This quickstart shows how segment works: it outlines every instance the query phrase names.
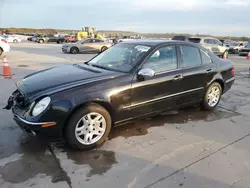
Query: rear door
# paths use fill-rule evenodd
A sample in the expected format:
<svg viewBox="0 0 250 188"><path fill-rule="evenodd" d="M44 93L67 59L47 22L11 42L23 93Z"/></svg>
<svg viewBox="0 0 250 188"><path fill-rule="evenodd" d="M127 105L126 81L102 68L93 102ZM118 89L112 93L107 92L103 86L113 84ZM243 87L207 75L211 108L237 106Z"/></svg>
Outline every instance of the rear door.
<svg viewBox="0 0 250 188"><path fill-rule="evenodd" d="M196 47L187 45L181 45L178 47L180 55L183 78L181 82L181 92L183 93L180 100L178 102L179 105L195 101L199 101L203 96L207 85L212 79L216 71L216 64L212 62L212 60L206 51L207 50L202 50Z"/></svg>
<svg viewBox="0 0 250 188"><path fill-rule="evenodd" d="M92 47L93 51L99 52L101 49L104 43L104 41L99 39L94 39L93 44L92 42Z"/></svg>
<svg viewBox="0 0 250 188"><path fill-rule="evenodd" d="M92 42L93 39L85 39L87 40L83 40L79 46L79 50L83 52L86 51L90 51L91 50L91 46Z"/></svg>

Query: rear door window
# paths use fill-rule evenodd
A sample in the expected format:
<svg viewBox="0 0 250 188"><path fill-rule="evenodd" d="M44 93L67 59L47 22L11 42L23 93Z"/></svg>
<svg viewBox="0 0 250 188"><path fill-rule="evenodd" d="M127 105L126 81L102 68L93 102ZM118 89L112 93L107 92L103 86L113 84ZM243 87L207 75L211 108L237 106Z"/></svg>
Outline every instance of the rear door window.
<svg viewBox="0 0 250 188"><path fill-rule="evenodd" d="M99 39L95 39L95 43L104 42L104 41Z"/></svg>
<svg viewBox="0 0 250 188"><path fill-rule="evenodd" d="M212 63L212 59L211 58L205 51L201 50L200 49L202 61L202 64L207 64Z"/></svg>
<svg viewBox="0 0 250 188"><path fill-rule="evenodd" d="M180 46L181 57L182 61L182 67L190 67L197 66L201 65L202 61L201 62L201 57L199 49L195 47L189 46Z"/></svg>

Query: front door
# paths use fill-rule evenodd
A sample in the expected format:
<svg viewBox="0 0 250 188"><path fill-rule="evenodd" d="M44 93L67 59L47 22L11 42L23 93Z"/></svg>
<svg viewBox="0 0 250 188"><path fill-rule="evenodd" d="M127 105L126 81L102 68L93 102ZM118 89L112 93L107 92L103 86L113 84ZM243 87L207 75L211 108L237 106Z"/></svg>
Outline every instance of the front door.
<svg viewBox="0 0 250 188"><path fill-rule="evenodd" d="M151 69L155 72L155 76L142 80L138 79L137 73L134 76L132 82L131 97L132 103L128 108L130 112L134 117L143 115L155 112L174 107L178 98L180 90L180 84L182 77L182 75L179 69L179 65L177 55L177 49L174 45L172 46L165 46L160 48L153 52L145 62L140 69L144 69L147 68Z"/></svg>
<svg viewBox="0 0 250 188"><path fill-rule="evenodd" d="M181 66L182 70L183 78L181 86L181 90L182 94L178 100L178 104L181 105L187 103L201 100L203 97L207 84L212 80L216 70L216 64L212 62L211 58L210 57L207 52L199 49L193 46L184 45L180 45L178 48L180 53Z"/></svg>

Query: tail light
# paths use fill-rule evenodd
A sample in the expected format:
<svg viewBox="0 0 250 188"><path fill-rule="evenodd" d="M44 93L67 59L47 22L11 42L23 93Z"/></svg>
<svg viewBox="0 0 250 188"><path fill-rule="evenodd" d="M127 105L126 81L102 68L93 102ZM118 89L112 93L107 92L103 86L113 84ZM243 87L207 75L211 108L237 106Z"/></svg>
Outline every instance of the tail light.
<svg viewBox="0 0 250 188"><path fill-rule="evenodd" d="M235 74L235 70L233 65L231 72L233 76Z"/></svg>
<svg viewBox="0 0 250 188"><path fill-rule="evenodd" d="M2 42L7 43L7 40L5 39L1 39Z"/></svg>

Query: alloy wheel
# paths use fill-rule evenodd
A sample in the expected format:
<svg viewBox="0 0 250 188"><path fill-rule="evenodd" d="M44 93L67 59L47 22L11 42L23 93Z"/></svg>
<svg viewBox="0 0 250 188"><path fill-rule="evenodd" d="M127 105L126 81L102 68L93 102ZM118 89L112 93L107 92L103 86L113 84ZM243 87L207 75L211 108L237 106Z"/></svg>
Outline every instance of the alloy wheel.
<svg viewBox="0 0 250 188"><path fill-rule="evenodd" d="M106 121L104 117L100 114L95 112L91 112L83 116L78 122L75 129L75 135L78 141L83 144L86 145L94 144L100 140L104 134L106 130Z"/></svg>
<svg viewBox="0 0 250 188"><path fill-rule="evenodd" d="M217 86L213 86L209 91L208 98L207 96L208 104L211 108L212 107L216 106L220 99L221 92L219 87Z"/></svg>

